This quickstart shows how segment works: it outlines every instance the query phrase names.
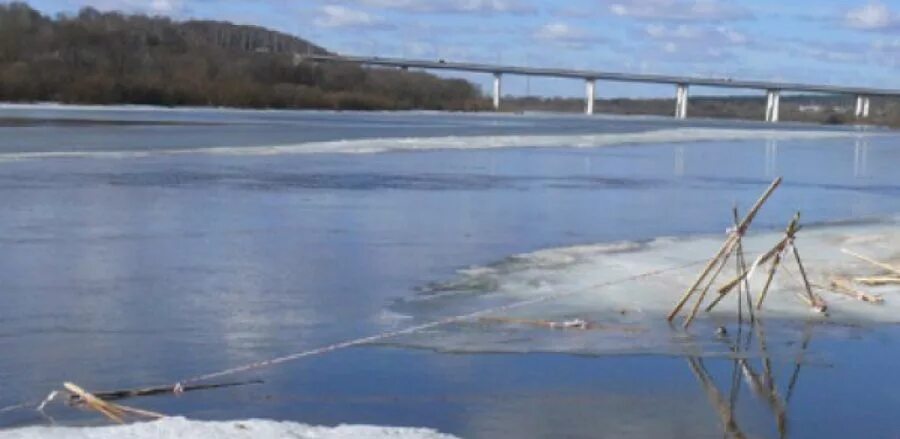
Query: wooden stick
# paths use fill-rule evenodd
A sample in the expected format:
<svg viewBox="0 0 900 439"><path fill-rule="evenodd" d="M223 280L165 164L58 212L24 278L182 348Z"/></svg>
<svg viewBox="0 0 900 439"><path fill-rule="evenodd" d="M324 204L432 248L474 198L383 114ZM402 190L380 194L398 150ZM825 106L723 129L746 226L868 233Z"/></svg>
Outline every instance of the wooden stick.
<svg viewBox="0 0 900 439"><path fill-rule="evenodd" d="M576 319L569 321L555 321L517 318L495 317L486 317L479 319L484 322L493 322L528 325L548 328L553 329L573 329L584 330L593 329L594 325L584 320Z"/></svg>
<svg viewBox="0 0 900 439"><path fill-rule="evenodd" d="M107 401L113 401L137 397L174 393L174 387L171 385L163 386L134 389L129 389L99 392L92 393L98 398ZM186 392L200 390L214 389L263 383L263 380L252 380L248 381L214 384L201 384L184 386L182 390ZM80 397L77 395L73 395L70 399L76 402Z"/></svg>
<svg viewBox="0 0 900 439"><path fill-rule="evenodd" d="M864 261L881 268L891 272L897 275L900 275L900 268L893 267L893 266L873 259L859 254L851 251L845 248L843 248L840 250L844 253L857 258Z"/></svg>
<svg viewBox="0 0 900 439"><path fill-rule="evenodd" d="M853 279L855 282L871 286L889 285L896 284L900 284L900 277L858 277Z"/></svg>
<svg viewBox="0 0 900 439"><path fill-rule="evenodd" d="M577 319L567 322L513 318L499 317L484 317L478 320L483 322L528 325L554 329L596 330L620 331L627 333L636 333L645 332L646 329L638 326L616 325L612 325L600 324Z"/></svg>
<svg viewBox="0 0 900 439"><path fill-rule="evenodd" d="M728 294L739 284L743 281L746 285L750 271L745 268L742 273L731 280L719 289L717 298L706 308L705 312L710 312ZM767 252L756 259L753 266L759 266L765 263L774 256L783 250L790 240L787 236L778 243ZM750 295L749 288L747 284L748 296ZM795 231L799 230L801 227L797 227Z"/></svg>
<svg viewBox="0 0 900 439"><path fill-rule="evenodd" d="M709 262L688 290L682 296L674 308L667 317L667 320L671 322L680 311L697 288L709 274L715 266L716 262L720 260L724 254L730 251L733 246L736 239L736 234L732 233L728 237L723 245L718 252Z"/></svg>
<svg viewBox="0 0 900 439"><path fill-rule="evenodd" d="M741 283L738 286L737 312L738 316L738 328L740 329L743 322L743 308L742 304L743 294L743 289ZM740 274L743 270L741 261L742 245L742 237L739 238L735 251L736 255L735 260L735 272ZM739 213L737 205L735 204L732 209L733 225L736 227L738 223ZM732 392L734 392L734 383L732 386ZM735 363L735 373L736 369L737 363Z"/></svg>
<svg viewBox="0 0 900 439"><path fill-rule="evenodd" d="M768 273L768 277L757 301L756 309L760 310L763 302L766 297L776 271L782 260L782 251L776 252ZM799 213L793 217L786 230L786 236L785 245L790 245L795 235L797 223L799 222Z"/></svg>
<svg viewBox="0 0 900 439"><path fill-rule="evenodd" d="M145 410L123 405L117 404L116 407L125 412L144 417L161 419L166 417L166 415L156 412Z"/></svg>
<svg viewBox="0 0 900 439"><path fill-rule="evenodd" d="M69 382L65 382L64 387L66 390L76 395L86 404L93 409L99 412L116 423L123 424L124 420L123 419L124 415L123 411L112 404L104 401L94 396L75 384Z"/></svg>
<svg viewBox="0 0 900 439"><path fill-rule="evenodd" d="M667 320L671 322L680 311L697 288L712 270L718 260L725 254L731 250L739 236L744 234L751 223L762 206L781 183L783 178L777 177L770 185L760 198L756 202L738 226L728 237L718 252L709 262L691 286L687 290L667 317Z"/></svg>
<svg viewBox="0 0 900 439"><path fill-rule="evenodd" d="M859 300L871 303L883 303L884 299L880 296L874 296L859 290L855 289L847 279L838 277L832 277L829 284L833 287L834 291L853 297Z"/></svg>
<svg viewBox="0 0 900 439"><path fill-rule="evenodd" d="M786 236L768 251L762 255L758 257L754 264L758 266L764 264L787 245L790 239ZM718 292L721 296L727 294L749 275L749 271L745 269L742 273L738 275L720 288ZM798 227L796 231L800 231L800 227Z"/></svg>
<svg viewBox="0 0 900 439"><path fill-rule="evenodd" d="M738 299L740 307L741 294L741 290L743 290L746 300L747 308L750 318L751 326L755 321L755 317L752 305L752 300L749 282L746 276L744 276L743 287L738 289L739 295ZM738 272L747 272L746 260L743 249L742 237L737 246L738 264L739 262ZM736 205L733 210L733 215L735 223L737 223L738 217L738 210Z"/></svg>
<svg viewBox="0 0 900 439"><path fill-rule="evenodd" d="M824 311L825 307L824 301L813 293L811 285L809 281L798 251L795 245L792 245L792 251L801 275L807 295L813 307L818 308Z"/></svg>
<svg viewBox="0 0 900 439"><path fill-rule="evenodd" d="M742 221L735 232L739 235L743 235L749 227L758 212L774 191L782 182L782 177L777 177L770 185L760 198L756 202Z"/></svg>
<svg viewBox="0 0 900 439"><path fill-rule="evenodd" d="M778 253L769 268L766 281L764 286L757 300L756 307L757 310L760 310L763 302L766 297L772 281L777 270L777 268L781 261L781 257Z"/></svg>
<svg viewBox="0 0 900 439"><path fill-rule="evenodd" d="M753 299L748 278L744 277L743 284L744 296L745 296L748 313L750 315L750 319L751 325L755 323L755 313L753 309L752 303ZM747 272L746 259L743 251L743 247L741 246L738 251L742 270Z"/></svg>
<svg viewBox="0 0 900 439"><path fill-rule="evenodd" d="M709 279L695 303L689 315L685 320L682 328L687 329L694 319L707 293L714 282L726 265L733 252L729 252L721 258L721 262L716 270ZM740 238L738 235L737 239L739 242Z"/></svg>
<svg viewBox="0 0 900 439"><path fill-rule="evenodd" d="M77 402L82 402L115 422L122 424L126 413L141 416L153 418L162 418L167 417L160 413L127 406L119 405L105 401L86 391L82 388L70 382L64 382L64 388L72 394L77 396Z"/></svg>

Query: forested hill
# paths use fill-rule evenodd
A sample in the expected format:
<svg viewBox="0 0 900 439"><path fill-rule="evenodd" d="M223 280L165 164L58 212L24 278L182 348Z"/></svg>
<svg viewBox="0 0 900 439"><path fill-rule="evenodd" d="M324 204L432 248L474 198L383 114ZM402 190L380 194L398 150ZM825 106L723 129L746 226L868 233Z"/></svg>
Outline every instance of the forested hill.
<svg viewBox="0 0 900 439"><path fill-rule="evenodd" d="M334 64L323 65L302 62L301 56L308 53L326 53L325 49L299 38L259 27L209 21L174 21L168 18L105 12L87 8L72 16L46 17L22 2L0 3L0 101L49 101L98 104L202 105L244 107L362 109L404 109L419 108L456 110L481 108L485 103L477 88L467 81L442 79L429 74L382 69L364 69L356 65Z"/></svg>

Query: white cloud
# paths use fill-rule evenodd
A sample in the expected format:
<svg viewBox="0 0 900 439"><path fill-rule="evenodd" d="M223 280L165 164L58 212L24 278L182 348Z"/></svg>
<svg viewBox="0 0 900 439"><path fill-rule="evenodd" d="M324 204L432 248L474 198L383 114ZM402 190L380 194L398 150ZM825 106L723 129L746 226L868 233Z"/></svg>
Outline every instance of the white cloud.
<svg viewBox="0 0 900 439"><path fill-rule="evenodd" d="M876 2L872 2L857 8L849 10L845 15L844 19L846 25L852 28L867 30L874 30L885 29L891 27L896 23L897 19L885 3Z"/></svg>
<svg viewBox="0 0 900 439"><path fill-rule="evenodd" d="M734 3L721 0L604 0L608 5L608 11L614 15L638 19L687 21L699 21L732 20L747 18L753 16L747 9Z"/></svg>
<svg viewBox="0 0 900 439"><path fill-rule="evenodd" d="M543 25L534 32L533 36L536 40L573 47L585 47L588 43L601 41L602 39L596 36L591 35L583 29L561 22L553 22Z"/></svg>
<svg viewBox="0 0 900 439"><path fill-rule="evenodd" d="M866 43L855 41L824 41L816 39L800 38L791 38L793 39L779 41L772 47L786 53L795 59L806 59L819 62L850 63L857 65L862 62L866 62L877 48L880 42Z"/></svg>
<svg viewBox="0 0 900 439"><path fill-rule="evenodd" d="M169 15L176 15L180 13L184 10L184 2L181 0L95 0L81 2L81 6L90 6L102 10L122 10L130 12Z"/></svg>
<svg viewBox="0 0 900 439"><path fill-rule="evenodd" d="M385 23L379 18L372 15L367 12L338 5L324 5L319 10L319 15L313 20L316 26L328 28L357 27L361 28L386 27Z"/></svg>
<svg viewBox="0 0 900 439"><path fill-rule="evenodd" d="M695 43L712 46L719 45L726 45L739 46L749 44L749 38L743 33L726 26L717 26L713 27L683 24L675 26L668 26L657 24L647 25L644 29L644 34L648 37L654 40L671 42L675 41Z"/></svg>
<svg viewBox="0 0 900 439"><path fill-rule="evenodd" d="M167 13L171 13L179 10L182 6L181 1L177 0L152 0L150 3L150 9L155 12L163 14Z"/></svg>
<svg viewBox="0 0 900 439"><path fill-rule="evenodd" d="M433 13L504 13L517 14L532 13L536 11L535 7L528 1L524 0L346 0L344 2L368 7L398 10L408 12Z"/></svg>
<svg viewBox="0 0 900 439"><path fill-rule="evenodd" d="M665 25L661 24L652 24L644 27L638 40L644 40L643 51L647 56L656 57L667 61L690 62L728 59L736 57L735 49L751 46L751 42L748 36L741 32L724 25L713 26L690 24Z"/></svg>
<svg viewBox="0 0 900 439"><path fill-rule="evenodd" d="M557 23L547 23L535 32L535 37L539 39L548 40L566 39L571 37L574 32L570 26L564 23L555 22Z"/></svg>

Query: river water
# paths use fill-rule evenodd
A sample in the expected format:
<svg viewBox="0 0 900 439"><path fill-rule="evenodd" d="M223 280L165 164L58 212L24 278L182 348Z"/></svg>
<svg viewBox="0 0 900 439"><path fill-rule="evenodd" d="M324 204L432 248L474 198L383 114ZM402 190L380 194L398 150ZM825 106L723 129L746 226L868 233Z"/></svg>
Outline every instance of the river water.
<svg viewBox="0 0 900 439"><path fill-rule="evenodd" d="M796 209L811 223L895 218L900 212L900 135L884 130L734 122L546 115L480 115L433 113L355 113L31 106L0 106L0 407L40 398L67 379L93 390L173 383L184 378L393 329L468 310L437 307L417 315L403 305L431 285L453 279L459 269L490 264L517 254L553 247L718 233L729 225L731 204L749 205L775 176L784 175L785 183L754 224L759 228L780 228ZM362 423L429 427L466 437L720 437L724 428L694 372L699 369L727 394L734 361L720 358L697 359L668 355L585 355L523 350L519 353L455 352L451 349L421 349L391 342L343 350L238 375L232 379L262 379L264 384L131 401L136 406L204 419L274 418L317 424ZM783 416L745 387L735 410L740 429L748 435L806 437L896 437L899 433L898 329L882 325L846 326L819 336L814 324L802 332L816 362L780 361L772 365ZM95 416L53 404L47 413L60 423L97 423ZM36 411L22 410L0 414L0 427L45 422Z"/></svg>

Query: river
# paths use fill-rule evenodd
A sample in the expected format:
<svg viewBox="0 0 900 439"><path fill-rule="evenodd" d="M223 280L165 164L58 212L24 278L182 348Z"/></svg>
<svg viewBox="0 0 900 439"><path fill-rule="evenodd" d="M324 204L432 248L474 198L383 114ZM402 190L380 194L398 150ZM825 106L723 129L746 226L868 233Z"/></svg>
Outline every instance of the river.
<svg viewBox="0 0 900 439"><path fill-rule="evenodd" d="M494 263L512 255L554 247L721 233L729 226L732 204L749 205L776 175L786 180L754 225L762 229L781 228L796 209L808 224L893 218L900 214L900 134L885 130L742 122L593 116L265 111L0 105L0 407L42 397L68 379L88 389L114 389L159 384L419 323L403 304L432 284L455 278L457 270ZM428 427L465 437L720 437L724 428L684 357L668 355L586 355L525 350L517 353L455 352L387 343L341 350L235 376L265 380L262 384L131 401L135 406L203 419L272 418L316 424L360 423ZM847 326L811 341L817 360L804 368L787 401L787 432L790 437L896 437L900 432L897 361L900 332L892 325ZM778 426L768 407L746 391L737 411L743 430L759 436L776 437ZM58 423L97 423L97 417L55 405L48 412ZM703 359L713 381L725 387L731 379L732 360ZM30 410L0 414L0 427L45 422L38 413ZM778 386L787 386L796 364L787 361L774 366ZM443 317L463 310L432 308L422 315Z"/></svg>

